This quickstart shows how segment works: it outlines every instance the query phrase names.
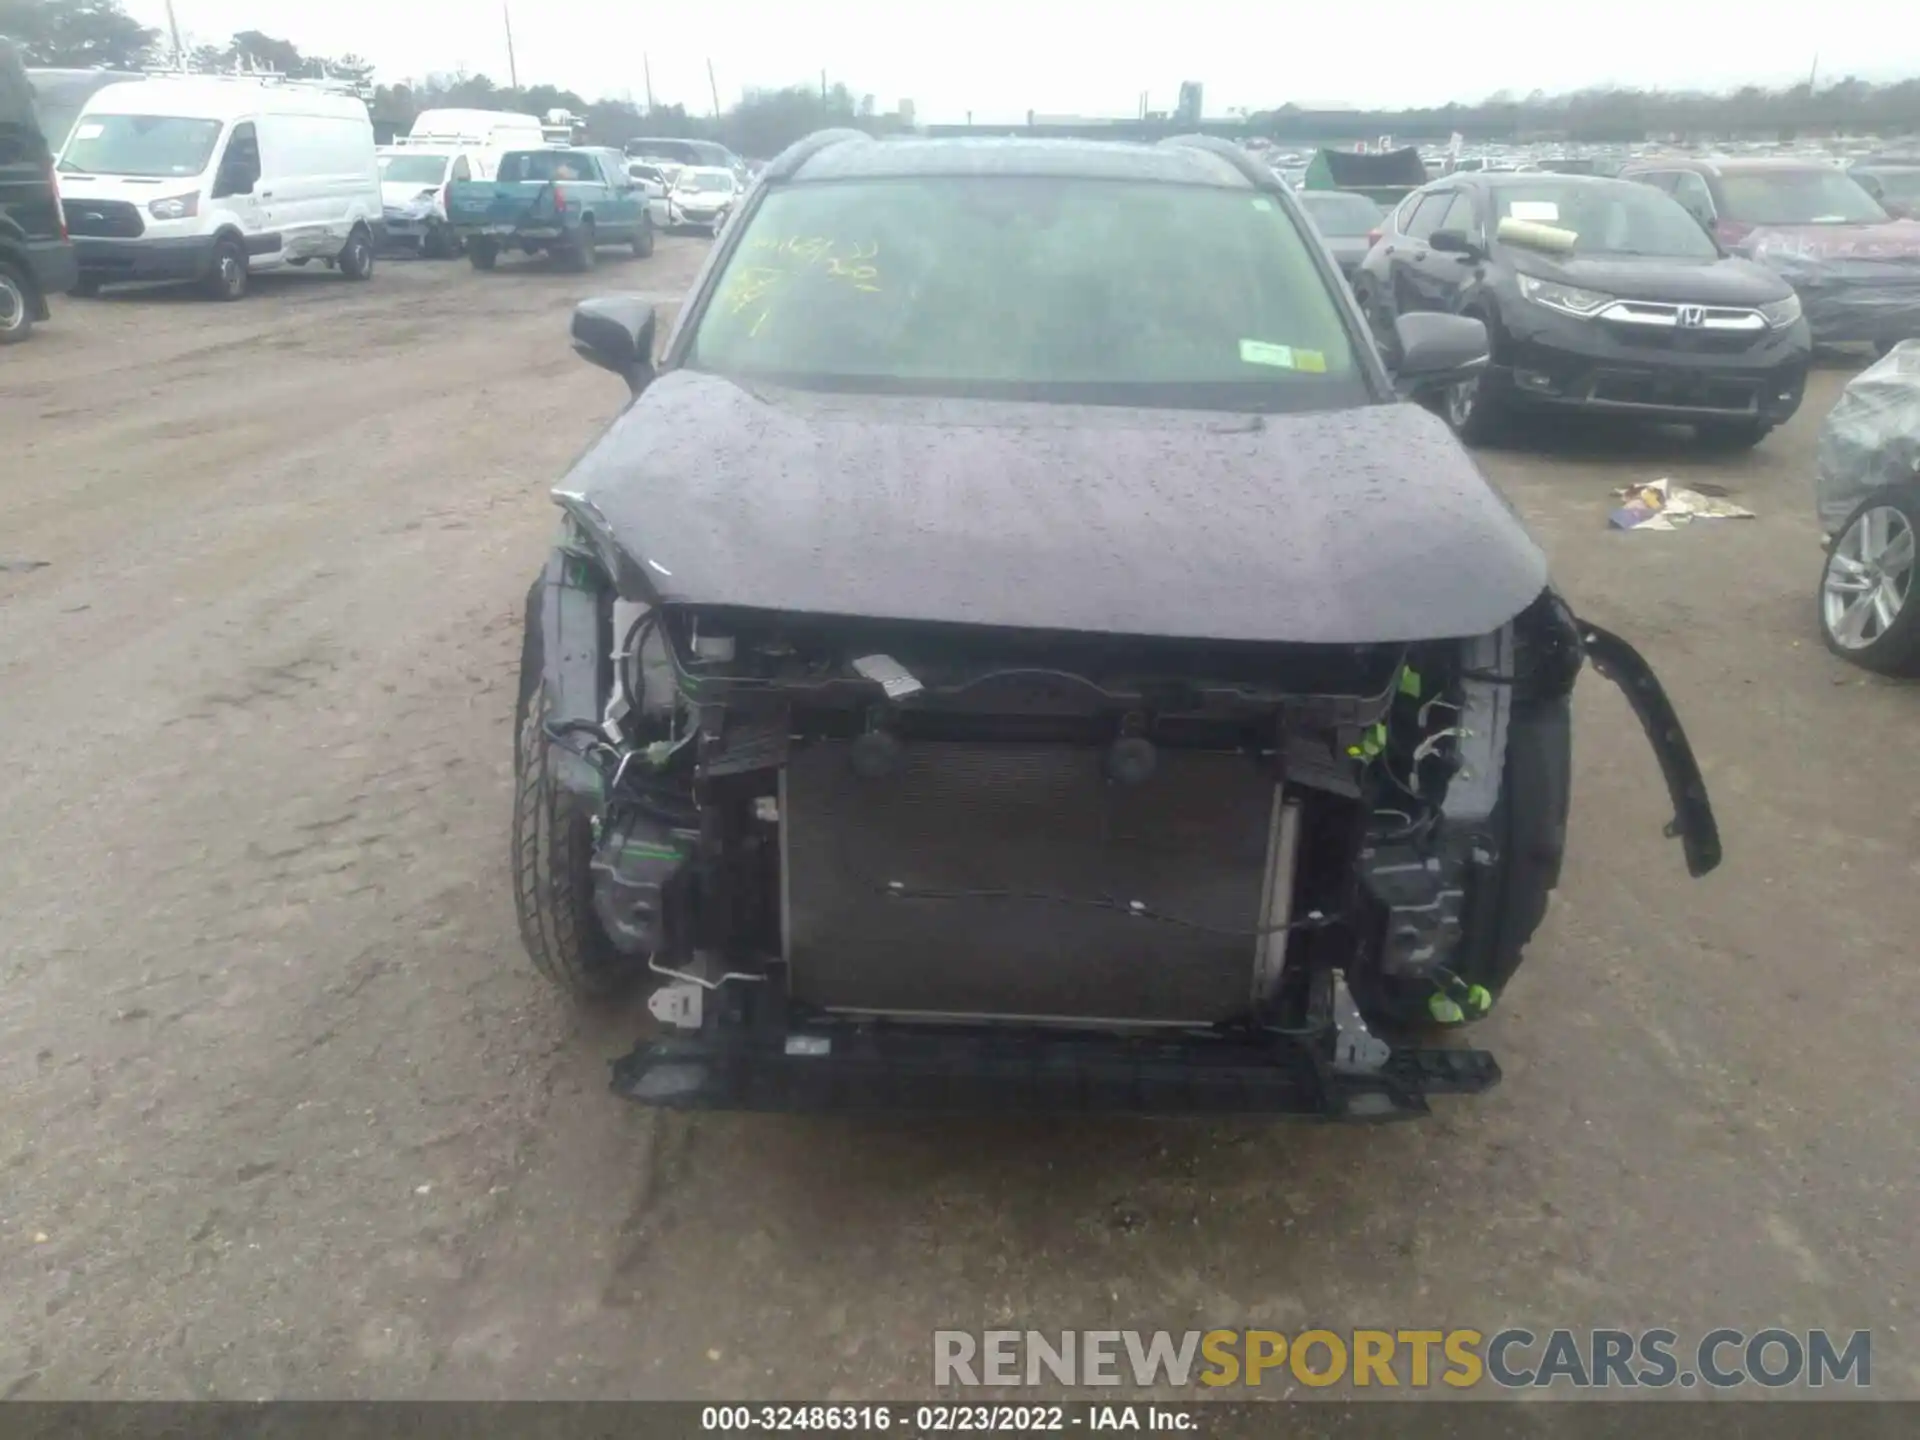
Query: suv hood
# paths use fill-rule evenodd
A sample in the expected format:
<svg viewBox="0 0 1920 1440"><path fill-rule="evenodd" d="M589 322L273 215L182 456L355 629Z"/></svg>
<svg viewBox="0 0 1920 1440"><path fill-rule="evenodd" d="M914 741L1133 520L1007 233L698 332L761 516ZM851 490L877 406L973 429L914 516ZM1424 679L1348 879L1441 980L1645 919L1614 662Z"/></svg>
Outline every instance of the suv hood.
<svg viewBox="0 0 1920 1440"><path fill-rule="evenodd" d="M889 619L1235 641L1348 644L1474 636L1499 628L1545 587L1546 560L1512 510L1438 418L1411 403L1271 416L815 393L740 384L712 375L682 370L658 378L588 452L554 494L611 555L617 584L630 599Z"/></svg>
<svg viewBox="0 0 1920 1440"><path fill-rule="evenodd" d="M1636 257L1604 254L1555 257L1518 246L1504 246L1503 251L1518 273L1631 299L1723 306L1759 306L1782 300L1792 293L1791 287L1774 272L1745 258L1708 258Z"/></svg>
<svg viewBox="0 0 1920 1440"><path fill-rule="evenodd" d="M1742 250L1757 256L1802 258L1812 260L1893 260L1911 263L1920 259L1920 220L1898 219L1884 222L1849 224L1767 225L1752 228L1741 241Z"/></svg>

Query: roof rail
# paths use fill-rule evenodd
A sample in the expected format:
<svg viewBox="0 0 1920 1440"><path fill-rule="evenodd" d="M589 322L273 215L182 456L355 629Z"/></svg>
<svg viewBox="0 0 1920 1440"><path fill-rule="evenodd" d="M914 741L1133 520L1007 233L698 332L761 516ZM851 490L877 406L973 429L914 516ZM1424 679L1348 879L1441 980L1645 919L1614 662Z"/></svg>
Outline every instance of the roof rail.
<svg viewBox="0 0 1920 1440"><path fill-rule="evenodd" d="M1225 160L1256 188L1268 190L1284 190L1284 185L1272 171L1258 162L1240 147L1218 137L1195 133L1163 138L1157 144L1205 151Z"/></svg>
<svg viewBox="0 0 1920 1440"><path fill-rule="evenodd" d="M324 75L316 77L289 76L277 71L239 68L228 71L198 71L181 64L144 67L140 72L143 77L154 79L189 79L199 81L221 81L296 87L354 96L363 100L371 99L374 87L368 82Z"/></svg>
<svg viewBox="0 0 1920 1440"><path fill-rule="evenodd" d="M853 141L869 142L873 138L865 132L849 127L838 127L813 132L790 145L767 164L760 178L764 181L776 182L791 178L807 160L822 150L838 144Z"/></svg>

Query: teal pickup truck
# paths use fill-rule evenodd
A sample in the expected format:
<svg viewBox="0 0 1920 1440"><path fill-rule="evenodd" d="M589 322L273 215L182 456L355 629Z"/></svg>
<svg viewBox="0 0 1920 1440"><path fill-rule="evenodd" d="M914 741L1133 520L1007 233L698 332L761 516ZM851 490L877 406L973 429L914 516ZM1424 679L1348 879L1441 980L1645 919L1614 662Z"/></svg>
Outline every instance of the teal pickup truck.
<svg viewBox="0 0 1920 1440"><path fill-rule="evenodd" d="M559 147L507 151L501 158L494 180L454 181L448 188L446 206L450 228L464 244L474 268L492 270L501 252L548 253L577 271L593 268L601 246L630 246L635 255L646 258L654 249L654 231L645 190L629 176L625 156L618 150L593 147Z"/></svg>

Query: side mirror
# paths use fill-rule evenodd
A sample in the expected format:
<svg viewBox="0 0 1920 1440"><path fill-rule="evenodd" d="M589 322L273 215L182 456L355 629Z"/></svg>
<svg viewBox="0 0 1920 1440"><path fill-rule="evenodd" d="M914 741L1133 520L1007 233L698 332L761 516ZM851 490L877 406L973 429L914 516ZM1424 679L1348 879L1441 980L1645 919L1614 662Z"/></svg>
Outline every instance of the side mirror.
<svg viewBox="0 0 1920 1440"><path fill-rule="evenodd" d="M652 303L634 296L613 296L585 300L575 307L571 324L571 338L575 351L587 361L621 376L637 396L654 378L653 359L657 319Z"/></svg>
<svg viewBox="0 0 1920 1440"><path fill-rule="evenodd" d="M1440 229L1431 233L1428 238L1428 245L1433 251L1455 255L1464 263L1471 263L1485 258L1484 251L1462 231L1453 229Z"/></svg>
<svg viewBox="0 0 1920 1440"><path fill-rule="evenodd" d="M1393 369L1397 389L1404 396L1445 387L1471 378L1486 367L1490 360L1490 342L1485 324L1476 318L1431 312L1410 312L1396 318L1395 329L1399 355Z"/></svg>

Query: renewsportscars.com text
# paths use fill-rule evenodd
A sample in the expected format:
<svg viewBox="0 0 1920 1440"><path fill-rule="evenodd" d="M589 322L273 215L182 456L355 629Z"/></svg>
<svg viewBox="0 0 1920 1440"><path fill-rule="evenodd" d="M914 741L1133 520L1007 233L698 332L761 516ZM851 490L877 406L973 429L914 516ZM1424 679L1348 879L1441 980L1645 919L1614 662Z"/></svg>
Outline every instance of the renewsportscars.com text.
<svg viewBox="0 0 1920 1440"><path fill-rule="evenodd" d="M1542 1332L1513 1327L1489 1334L1469 1329L1315 1329L1290 1333L1266 1330L1160 1331L936 1331L933 1337L935 1386L1020 1386L1251 1387L1287 1385L1422 1389L1427 1387L1528 1389L1561 1386L1580 1389L1787 1387L1867 1389L1871 1384L1871 1332L1718 1328L1686 1341L1675 1330L1553 1329Z"/></svg>

